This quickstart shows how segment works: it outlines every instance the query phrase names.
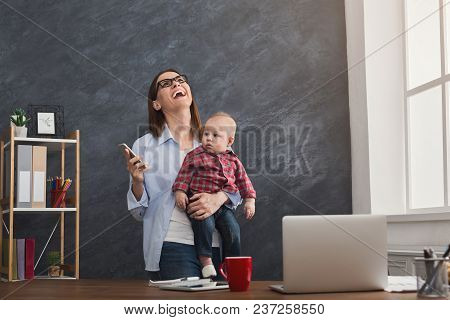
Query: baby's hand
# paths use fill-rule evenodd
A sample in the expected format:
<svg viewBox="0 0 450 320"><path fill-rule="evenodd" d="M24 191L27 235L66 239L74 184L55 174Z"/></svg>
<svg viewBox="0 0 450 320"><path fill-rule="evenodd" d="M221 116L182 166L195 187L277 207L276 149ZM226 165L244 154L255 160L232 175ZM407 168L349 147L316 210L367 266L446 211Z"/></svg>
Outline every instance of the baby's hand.
<svg viewBox="0 0 450 320"><path fill-rule="evenodd" d="M175 197L176 205L181 209L186 210L186 208L189 202L188 198L185 192L181 191L182 190L179 190L175 191Z"/></svg>
<svg viewBox="0 0 450 320"><path fill-rule="evenodd" d="M246 200L245 198L244 208L245 216L247 220L251 220L253 217L255 213L255 199L253 198L247 198Z"/></svg>

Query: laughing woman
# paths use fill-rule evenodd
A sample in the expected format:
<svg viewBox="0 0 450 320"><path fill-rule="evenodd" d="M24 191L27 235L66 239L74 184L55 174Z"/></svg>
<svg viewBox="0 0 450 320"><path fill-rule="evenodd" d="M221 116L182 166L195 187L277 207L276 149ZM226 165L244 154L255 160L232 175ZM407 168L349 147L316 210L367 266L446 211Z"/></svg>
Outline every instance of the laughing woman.
<svg viewBox="0 0 450 320"><path fill-rule="evenodd" d="M189 217L175 205L175 199L171 189L186 154L200 145L199 138L201 123L197 106L195 102L186 76L179 73L175 70L170 69L161 72L154 78L150 87L148 99L149 132L135 141L132 148L137 157L131 158L128 151L124 151L130 176L130 185L127 196L128 208L131 214L138 220L143 221L143 250L146 269L151 280L165 280L191 276L201 277L201 265L198 259L194 244L194 237ZM232 208L237 206L241 199L239 193L227 193L220 191L214 194L200 193L193 196L187 209L188 214L195 219L202 220L213 214L224 204ZM216 269L220 261L219 238L217 230L213 237L213 261Z"/></svg>

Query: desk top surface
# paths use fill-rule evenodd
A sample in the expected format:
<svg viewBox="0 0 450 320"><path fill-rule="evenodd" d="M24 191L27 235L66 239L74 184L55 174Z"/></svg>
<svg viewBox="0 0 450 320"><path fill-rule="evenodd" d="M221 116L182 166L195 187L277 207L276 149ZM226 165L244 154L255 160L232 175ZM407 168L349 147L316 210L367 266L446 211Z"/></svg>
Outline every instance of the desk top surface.
<svg viewBox="0 0 450 320"><path fill-rule="evenodd" d="M201 300L233 300L237 299L248 300L343 300L351 299L356 300L387 300L398 299L407 300L416 299L416 293L390 293L382 291L305 294L280 294L269 289L268 285L281 283L276 281L253 281L249 291L243 292L231 292L227 290L200 292L182 292L162 290L147 286L147 281L143 280L93 279L82 279L78 280L33 280L24 282L6 283L0 283L0 299L63 299L74 300L85 299L89 300L98 299L113 300L117 299L124 300L163 300L168 299Z"/></svg>

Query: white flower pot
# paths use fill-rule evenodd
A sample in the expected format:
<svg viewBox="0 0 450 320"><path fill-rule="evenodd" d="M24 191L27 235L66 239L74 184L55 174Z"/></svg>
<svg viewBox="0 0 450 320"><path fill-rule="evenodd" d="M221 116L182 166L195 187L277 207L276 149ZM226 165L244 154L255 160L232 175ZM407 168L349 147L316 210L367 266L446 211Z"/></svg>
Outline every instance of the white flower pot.
<svg viewBox="0 0 450 320"><path fill-rule="evenodd" d="M14 133L15 137L25 137L23 138L27 137L27 127L24 126L20 127L14 126Z"/></svg>

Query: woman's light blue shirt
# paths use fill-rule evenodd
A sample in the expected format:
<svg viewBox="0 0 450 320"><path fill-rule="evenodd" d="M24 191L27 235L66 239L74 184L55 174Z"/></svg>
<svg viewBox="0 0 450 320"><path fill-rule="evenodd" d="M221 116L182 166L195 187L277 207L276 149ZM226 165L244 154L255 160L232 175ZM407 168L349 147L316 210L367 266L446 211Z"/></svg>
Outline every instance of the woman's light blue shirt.
<svg viewBox="0 0 450 320"><path fill-rule="evenodd" d="M159 271L159 264L163 242L167 233L172 213L175 206L175 200L174 195L171 189L182 163L183 158L180 153L179 144L173 137L167 125L165 125L162 134L159 138L155 138L149 133L141 137L135 141L132 147L133 152L141 157L151 167L144 174L144 191L141 198L138 202L131 190L132 182L131 174L129 188L127 195L128 209L133 217L139 221L143 221L143 251L145 263L145 269L148 271ZM235 208L241 201L240 193L227 193L231 202L230 207ZM192 147L195 148L201 144L195 139Z"/></svg>

